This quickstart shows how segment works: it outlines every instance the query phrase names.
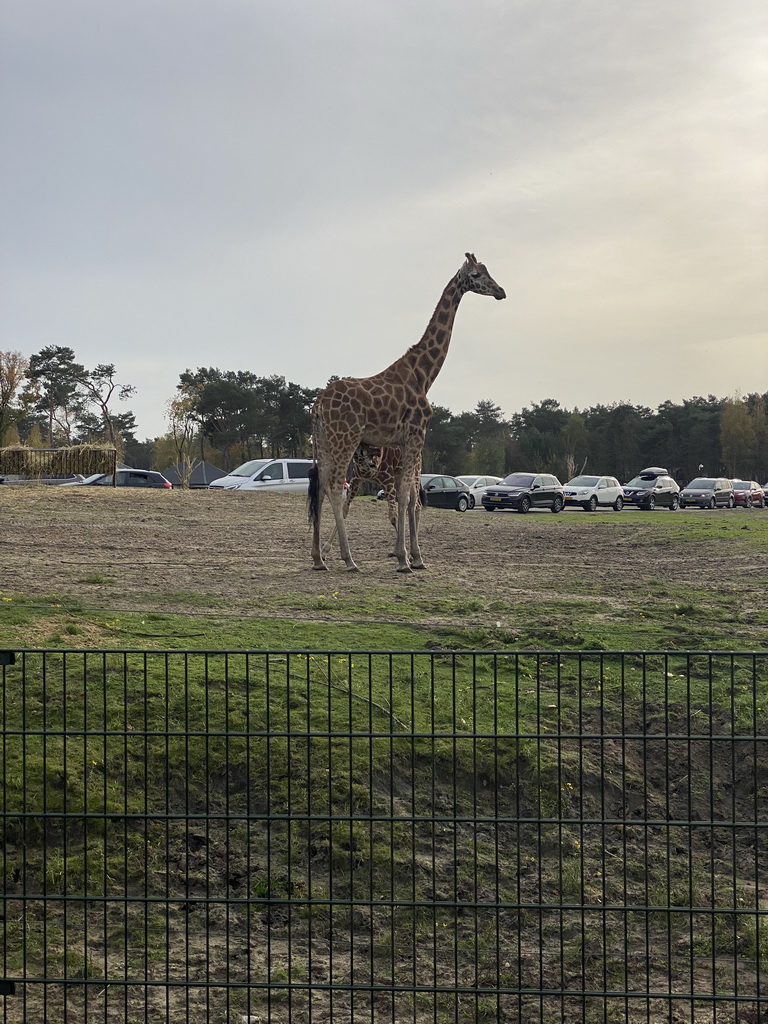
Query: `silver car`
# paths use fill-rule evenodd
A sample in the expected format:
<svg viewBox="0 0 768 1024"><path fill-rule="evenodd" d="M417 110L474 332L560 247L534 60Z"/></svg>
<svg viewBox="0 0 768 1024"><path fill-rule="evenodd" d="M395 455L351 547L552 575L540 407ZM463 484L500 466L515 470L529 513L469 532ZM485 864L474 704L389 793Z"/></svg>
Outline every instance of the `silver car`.
<svg viewBox="0 0 768 1024"><path fill-rule="evenodd" d="M470 497L470 509L474 508L476 504L482 502L482 495L486 487L501 483L503 479L495 476L481 475L462 475L455 478L465 485L469 491Z"/></svg>

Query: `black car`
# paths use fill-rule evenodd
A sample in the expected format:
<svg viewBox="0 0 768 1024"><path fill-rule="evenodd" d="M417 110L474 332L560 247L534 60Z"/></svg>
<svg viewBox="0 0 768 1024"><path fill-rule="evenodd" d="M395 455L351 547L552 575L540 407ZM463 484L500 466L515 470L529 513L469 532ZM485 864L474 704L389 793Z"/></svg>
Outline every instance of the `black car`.
<svg viewBox="0 0 768 1024"><path fill-rule="evenodd" d="M680 505L680 487L668 473L668 470L658 467L650 467L640 472L635 478L624 484L624 505L633 505L644 510L653 510L656 506L677 510Z"/></svg>
<svg viewBox="0 0 768 1024"><path fill-rule="evenodd" d="M554 514L562 511L565 502L563 486L556 477L548 474L540 474L517 472L507 476L501 484L488 487L482 495L482 504L484 509L490 512L501 509L513 509L521 513L527 513L533 508L549 508Z"/></svg>
<svg viewBox="0 0 768 1024"><path fill-rule="evenodd" d="M452 476L441 475L421 474L421 499L422 505L451 509L463 512L470 507L470 493L468 487Z"/></svg>

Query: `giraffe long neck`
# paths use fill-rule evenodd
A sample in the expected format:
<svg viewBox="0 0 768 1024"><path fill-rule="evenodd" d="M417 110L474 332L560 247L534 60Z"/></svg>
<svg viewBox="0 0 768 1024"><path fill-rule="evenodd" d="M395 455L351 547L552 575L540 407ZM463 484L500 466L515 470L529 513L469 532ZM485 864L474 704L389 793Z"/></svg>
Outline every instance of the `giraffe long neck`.
<svg viewBox="0 0 768 1024"><path fill-rule="evenodd" d="M409 376L419 378L425 394L434 382L446 358L450 342L457 309L464 292L457 273L447 284L420 341L408 349L406 353L392 365L391 370L404 372Z"/></svg>

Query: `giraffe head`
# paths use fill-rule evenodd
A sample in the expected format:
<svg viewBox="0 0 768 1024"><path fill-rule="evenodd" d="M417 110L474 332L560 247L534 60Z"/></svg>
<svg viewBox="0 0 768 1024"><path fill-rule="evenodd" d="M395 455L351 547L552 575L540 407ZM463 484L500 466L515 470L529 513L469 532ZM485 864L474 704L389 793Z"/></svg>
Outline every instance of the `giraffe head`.
<svg viewBox="0 0 768 1024"><path fill-rule="evenodd" d="M498 300L504 299L506 295L505 290L494 281L484 264L478 262L473 254L465 253L466 261L459 272L458 277L463 291L472 291L479 294L492 296Z"/></svg>

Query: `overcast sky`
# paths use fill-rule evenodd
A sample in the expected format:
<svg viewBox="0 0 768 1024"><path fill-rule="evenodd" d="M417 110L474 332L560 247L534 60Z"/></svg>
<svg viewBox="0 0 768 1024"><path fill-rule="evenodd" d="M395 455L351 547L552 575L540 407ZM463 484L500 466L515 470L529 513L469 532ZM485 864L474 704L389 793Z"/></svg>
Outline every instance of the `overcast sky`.
<svg viewBox="0 0 768 1024"><path fill-rule="evenodd" d="M458 312L450 353L429 397L457 414L491 399L507 415L549 397L570 408L621 400L651 406L699 395L768 391L768 8L763 0L263 0L4 0L0 17L0 239L1 252L0 347L30 355L47 345L69 345L82 363L114 362L121 382L132 383L140 439L165 432L164 407L185 369L206 366L281 375L305 387L322 387L331 375L365 376L380 371L420 338L445 284L472 250L508 292L504 303L468 294Z"/></svg>

